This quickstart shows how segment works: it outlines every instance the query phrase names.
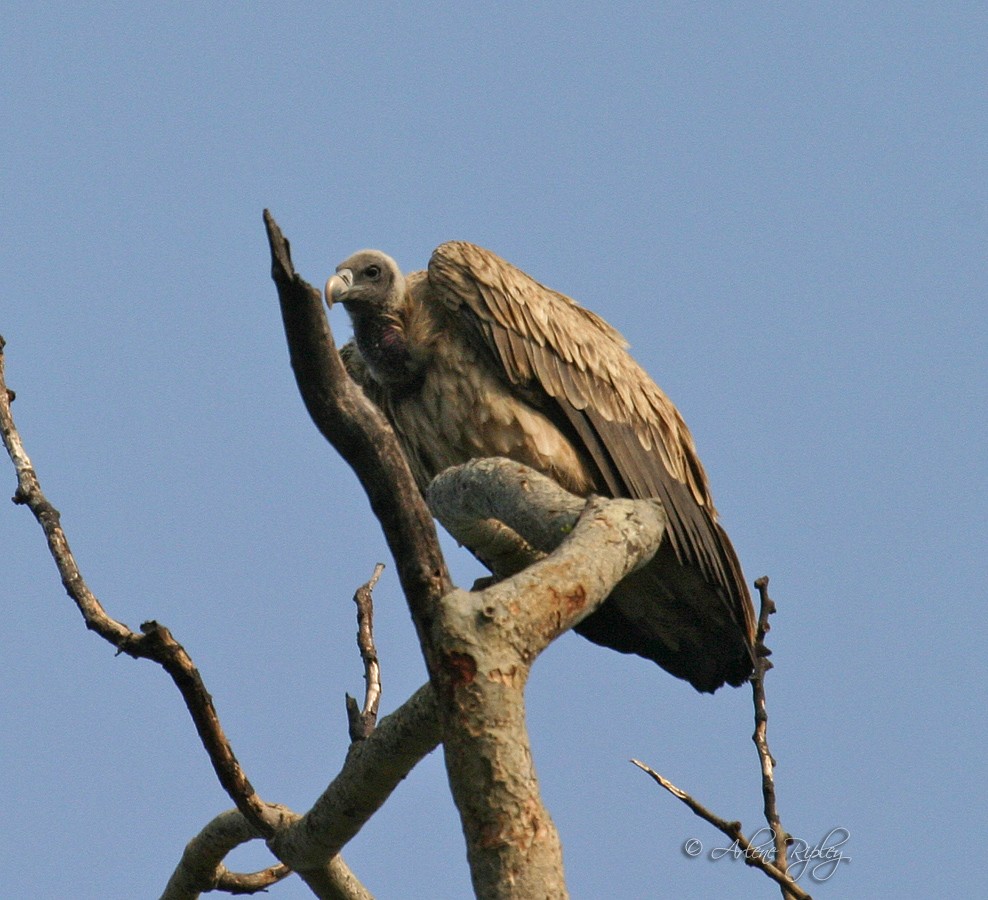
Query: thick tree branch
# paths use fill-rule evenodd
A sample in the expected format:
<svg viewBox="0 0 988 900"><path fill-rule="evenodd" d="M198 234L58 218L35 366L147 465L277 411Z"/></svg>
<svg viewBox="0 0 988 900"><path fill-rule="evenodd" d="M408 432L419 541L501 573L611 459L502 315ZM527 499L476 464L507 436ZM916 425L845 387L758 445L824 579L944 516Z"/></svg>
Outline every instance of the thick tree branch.
<svg viewBox="0 0 988 900"><path fill-rule="evenodd" d="M540 795L524 718L524 691L532 662L549 643L595 609L625 575L650 559L661 540L667 519L661 505L649 501L581 500L538 473L508 460L484 459L445 471L428 491L433 508L454 515L458 535L466 528L481 548L504 547L505 528L521 540L508 542L517 550L526 545L539 555L559 544L551 554L508 579L479 592L454 591L445 597L431 638L442 665L446 722L444 747L452 790L464 825L475 890L480 897L566 897L558 835ZM509 566L523 560L511 551ZM490 520L504 527L488 528Z"/></svg>
<svg viewBox="0 0 988 900"><path fill-rule="evenodd" d="M299 872L300 877L320 900L373 900L373 896L359 881L340 856L336 854L322 870Z"/></svg>
<svg viewBox="0 0 988 900"><path fill-rule="evenodd" d="M485 458L443 471L432 481L427 492L428 506L450 534L485 562L498 580L511 576L554 550L573 529L586 504L586 500L564 491L551 479L523 465L499 458Z"/></svg>
<svg viewBox="0 0 988 900"><path fill-rule="evenodd" d="M521 572L470 596L479 597L484 616L488 606L502 604L506 617L497 624L502 632L489 639L499 641L506 629L516 632L511 641L533 659L551 641L594 611L623 577L649 561L662 538L666 521L665 511L657 500L586 500L569 493L551 479L522 464L499 458L485 458L447 469L434 480L428 491L431 508L459 540L469 531L474 540L486 538L497 548L507 532L517 536L511 543L528 549L511 556L526 567ZM569 593L564 609L560 609L559 593ZM488 543L474 548L486 559ZM450 596L443 603L444 612L452 606Z"/></svg>
<svg viewBox="0 0 988 900"><path fill-rule="evenodd" d="M264 216L272 257L272 277L277 287L291 363L304 404L318 429L355 471L379 521L396 564L398 575L421 636L433 609L452 585L438 542L433 520L423 501L391 429L381 413L347 375L338 354L320 293L294 271L289 245L270 213L265 209Z"/></svg>
<svg viewBox="0 0 988 900"><path fill-rule="evenodd" d="M318 292L295 274L287 242L268 212L264 213L272 255L272 274L278 290L293 369L306 406L319 429L356 471L388 540L419 636L435 692L447 769L465 832L475 892L482 897L566 896L558 837L538 794L524 722L524 688L531 663L548 642L597 606L623 575L654 553L664 526L663 510L652 502L593 504L566 547L531 568L479 595L449 590L451 586L428 512L420 498L393 433L379 413L344 373ZM524 562L515 550L507 551L515 562L504 570L517 569ZM350 752L358 752L370 741L353 744Z"/></svg>

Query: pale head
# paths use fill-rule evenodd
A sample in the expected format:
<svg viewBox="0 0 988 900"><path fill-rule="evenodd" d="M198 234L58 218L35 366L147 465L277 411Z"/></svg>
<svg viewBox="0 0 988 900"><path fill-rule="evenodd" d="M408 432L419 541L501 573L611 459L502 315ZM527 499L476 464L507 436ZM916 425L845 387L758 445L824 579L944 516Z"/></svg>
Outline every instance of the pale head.
<svg viewBox="0 0 988 900"><path fill-rule="evenodd" d="M342 262L326 283L325 294L327 302L330 306L338 302L343 303L351 315L359 315L363 313L385 312L397 310L403 302L405 291L405 280L396 262L389 256L378 250L361 250Z"/></svg>

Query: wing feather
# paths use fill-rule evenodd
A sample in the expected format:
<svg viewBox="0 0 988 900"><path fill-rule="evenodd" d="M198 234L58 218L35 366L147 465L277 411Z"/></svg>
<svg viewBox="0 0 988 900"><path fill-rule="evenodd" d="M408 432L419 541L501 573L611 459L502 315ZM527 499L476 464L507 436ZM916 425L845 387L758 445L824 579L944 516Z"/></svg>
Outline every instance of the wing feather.
<svg viewBox="0 0 988 900"><path fill-rule="evenodd" d="M529 349L521 335L513 331L507 331L511 353L509 362L514 365L508 368L509 376L513 381L516 376L521 383L529 381L533 376L532 361L529 354Z"/></svg>
<svg viewBox="0 0 988 900"><path fill-rule="evenodd" d="M581 411L585 409L588 404L589 393L587 389L586 379L583 372L570 365L558 366L558 371L565 399L574 408Z"/></svg>

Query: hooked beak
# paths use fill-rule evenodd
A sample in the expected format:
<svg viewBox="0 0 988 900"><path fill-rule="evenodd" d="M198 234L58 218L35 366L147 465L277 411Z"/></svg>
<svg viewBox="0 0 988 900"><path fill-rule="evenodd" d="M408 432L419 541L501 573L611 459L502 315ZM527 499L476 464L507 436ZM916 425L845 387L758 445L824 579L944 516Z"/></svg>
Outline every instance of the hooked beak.
<svg viewBox="0 0 988 900"><path fill-rule="evenodd" d="M342 299L353 283L353 272L349 269L343 268L327 280L325 288L325 296L328 306L331 307Z"/></svg>

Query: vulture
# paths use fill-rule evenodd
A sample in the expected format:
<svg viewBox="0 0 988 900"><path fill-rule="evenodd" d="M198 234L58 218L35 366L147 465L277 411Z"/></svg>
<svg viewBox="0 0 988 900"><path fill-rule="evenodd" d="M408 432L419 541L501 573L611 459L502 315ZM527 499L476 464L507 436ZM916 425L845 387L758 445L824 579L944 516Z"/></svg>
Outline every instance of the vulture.
<svg viewBox="0 0 988 900"><path fill-rule="evenodd" d="M574 629L594 643L649 659L704 693L745 682L753 672L754 611L736 553L718 521L705 474L685 422L674 405L629 354L627 341L609 324L568 297L544 286L489 250L457 240L439 245L425 270L404 275L392 258L377 250L361 250L341 263L325 285L328 304L342 303L352 322L353 340L341 350L348 372L391 423L422 492L440 471L478 457L505 457L540 471L574 494L659 499L668 515L666 534L653 560L619 584L604 603Z"/></svg>

